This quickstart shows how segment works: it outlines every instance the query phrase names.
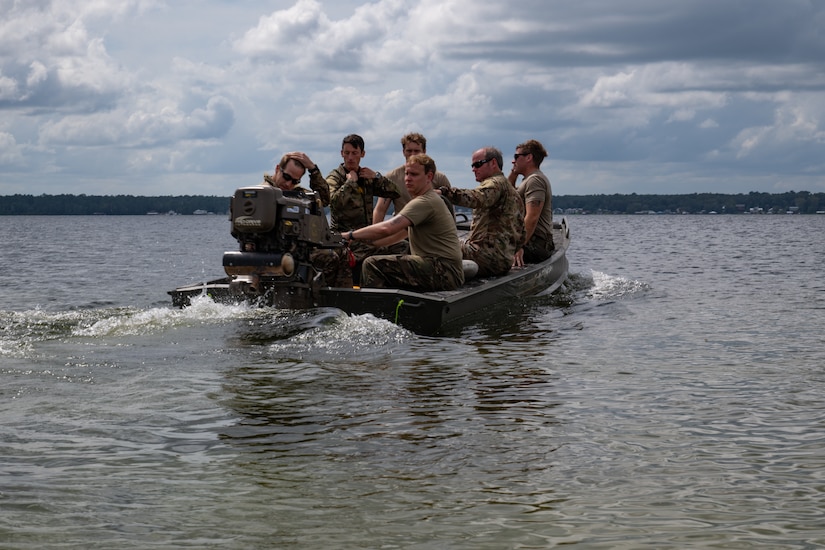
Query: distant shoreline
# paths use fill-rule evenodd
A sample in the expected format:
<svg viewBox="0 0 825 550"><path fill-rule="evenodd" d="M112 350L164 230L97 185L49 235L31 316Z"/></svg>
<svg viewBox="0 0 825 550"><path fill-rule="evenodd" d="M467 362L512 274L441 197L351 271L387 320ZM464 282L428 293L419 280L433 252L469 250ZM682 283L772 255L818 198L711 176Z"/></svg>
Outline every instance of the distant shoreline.
<svg viewBox="0 0 825 550"><path fill-rule="evenodd" d="M756 192L733 194L701 193L670 195L661 194L565 195L552 196L552 205L557 214L753 214L825 214L825 193L791 192L775 194ZM0 196L0 215L224 215L228 214L230 197L188 195L184 196L78 195L16 195Z"/></svg>

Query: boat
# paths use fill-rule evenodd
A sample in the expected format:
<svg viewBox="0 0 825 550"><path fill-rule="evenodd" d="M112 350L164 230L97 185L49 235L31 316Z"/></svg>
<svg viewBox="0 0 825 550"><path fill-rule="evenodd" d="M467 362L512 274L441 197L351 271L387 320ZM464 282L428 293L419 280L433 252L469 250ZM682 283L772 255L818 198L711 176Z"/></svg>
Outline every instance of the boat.
<svg viewBox="0 0 825 550"><path fill-rule="evenodd" d="M230 201L231 234L239 241L240 250L224 253L223 264L226 277L179 287L169 292L175 307L187 307L195 297L207 295L217 302L227 303L248 302L263 306L293 309L332 307L353 315L368 314L391 321L419 334L434 335L446 328L488 313L495 307L510 303L515 299L555 292L567 280L569 263L566 255L570 242L570 233L566 217L554 223L554 241L556 248L552 256L543 262L512 269L504 276L470 279L458 289L449 291L419 292L409 290L327 286L321 272L310 263L310 253L317 249L333 249L345 246L341 235L330 229L325 212L312 192L285 192L271 185L238 188ZM468 231L470 222L458 216L457 229L459 233Z"/></svg>

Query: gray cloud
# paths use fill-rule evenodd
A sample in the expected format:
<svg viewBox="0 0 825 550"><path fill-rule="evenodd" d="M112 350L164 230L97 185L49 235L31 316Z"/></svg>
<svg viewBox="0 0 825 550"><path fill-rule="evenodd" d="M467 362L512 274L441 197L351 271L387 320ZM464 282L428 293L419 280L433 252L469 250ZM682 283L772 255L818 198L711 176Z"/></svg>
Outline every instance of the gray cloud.
<svg viewBox="0 0 825 550"><path fill-rule="evenodd" d="M253 1L229 6L209 0L194 6L146 2L10 3L0 29L0 192L50 191L58 175L60 192L128 189L157 195L172 182L185 194L214 189L228 195L236 185L255 182L285 150L305 149L325 170L336 165L342 135L355 131L367 138L367 164L386 171L400 162L399 135L412 130L425 132L440 169L464 186L474 185L466 161L478 146L494 143L507 153L526 138L540 139L551 153L547 169L558 193L824 190L825 88L825 6L805 0L732 2L704 0L676 3L653 0L522 1L515 5L487 0L343 0L332 5L315 0Z"/></svg>

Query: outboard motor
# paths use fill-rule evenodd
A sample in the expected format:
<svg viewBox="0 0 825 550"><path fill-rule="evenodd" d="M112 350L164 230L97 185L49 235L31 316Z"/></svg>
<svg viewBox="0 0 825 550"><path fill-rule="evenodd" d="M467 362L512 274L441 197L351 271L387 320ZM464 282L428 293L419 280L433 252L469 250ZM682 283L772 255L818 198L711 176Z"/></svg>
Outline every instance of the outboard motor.
<svg viewBox="0 0 825 550"><path fill-rule="evenodd" d="M267 185L238 188L230 202L231 233L239 242L239 250L225 253L223 257L224 271L233 278L230 286L233 292L248 297L264 298L267 304L288 308L311 307L318 289L326 284L322 273L312 266L311 253L320 248L338 248L343 246L340 235L331 231L324 211L313 192L286 191Z"/></svg>

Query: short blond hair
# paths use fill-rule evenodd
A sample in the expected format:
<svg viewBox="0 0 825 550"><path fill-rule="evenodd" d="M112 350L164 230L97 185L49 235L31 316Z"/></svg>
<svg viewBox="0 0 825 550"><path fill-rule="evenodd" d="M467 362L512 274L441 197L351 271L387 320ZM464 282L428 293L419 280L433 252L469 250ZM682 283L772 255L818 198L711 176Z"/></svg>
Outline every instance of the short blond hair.
<svg viewBox="0 0 825 550"><path fill-rule="evenodd" d="M400 141L402 145L402 148L406 147L406 143L413 142L421 145L423 151L426 152L427 148L426 146L427 140L423 135L419 133L413 132L414 133L409 133L403 136Z"/></svg>
<svg viewBox="0 0 825 550"><path fill-rule="evenodd" d="M436 166L435 162L432 158L425 154L419 154L417 155L412 155L407 159L406 164L417 164L423 166L425 170L425 173L430 173L435 174L436 170Z"/></svg>

